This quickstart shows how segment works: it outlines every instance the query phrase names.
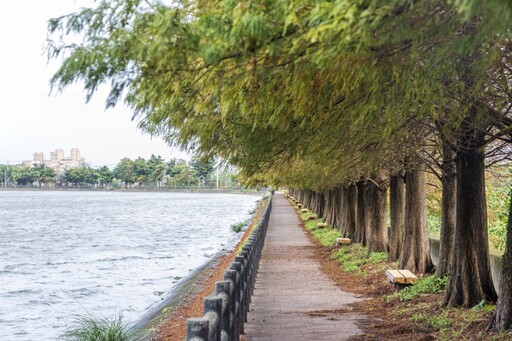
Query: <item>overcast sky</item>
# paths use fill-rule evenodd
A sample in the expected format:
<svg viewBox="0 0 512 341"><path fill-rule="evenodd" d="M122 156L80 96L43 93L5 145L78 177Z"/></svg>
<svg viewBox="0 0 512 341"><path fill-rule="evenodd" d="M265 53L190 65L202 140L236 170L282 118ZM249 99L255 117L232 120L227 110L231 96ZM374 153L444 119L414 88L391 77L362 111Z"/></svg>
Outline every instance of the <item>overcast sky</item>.
<svg viewBox="0 0 512 341"><path fill-rule="evenodd" d="M69 150L74 147L79 148L86 159L92 166L106 165L113 166L123 157L135 158L139 156L147 158L153 153L168 159L172 157L186 157L186 155L166 145L161 139L142 134L131 119L132 114L128 108L121 106L112 109L104 110L105 94L97 94L90 103L85 104L84 93L78 86L67 88L63 93L49 95L48 81L58 64L47 65L46 57L43 53L43 45L46 38L46 23L51 18L72 12L79 8L95 3L91 0L17 0L2 2L0 9L0 97L0 163L16 164L24 160L31 160L34 152L45 152L45 158L49 158L51 151L61 147L69 156Z"/></svg>

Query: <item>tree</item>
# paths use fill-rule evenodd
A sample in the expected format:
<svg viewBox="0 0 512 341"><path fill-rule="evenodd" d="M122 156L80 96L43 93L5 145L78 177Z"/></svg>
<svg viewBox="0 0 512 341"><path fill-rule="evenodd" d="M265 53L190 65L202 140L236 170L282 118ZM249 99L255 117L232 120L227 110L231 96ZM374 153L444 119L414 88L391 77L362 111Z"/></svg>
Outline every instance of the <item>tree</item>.
<svg viewBox="0 0 512 341"><path fill-rule="evenodd" d="M135 182L137 182L141 185L143 185L148 181L150 173L150 170L148 164L147 164L145 159L141 157L138 157L133 163L133 170L135 178Z"/></svg>
<svg viewBox="0 0 512 341"><path fill-rule="evenodd" d="M74 186L92 186L97 184L99 177L99 175L97 171L93 169L88 166L78 166L80 167L71 168L65 171L63 177L64 181L73 185Z"/></svg>
<svg viewBox="0 0 512 341"><path fill-rule="evenodd" d="M99 184L104 187L108 186L112 181L114 177L114 176L111 170L106 166L102 166L97 170L98 180Z"/></svg>
<svg viewBox="0 0 512 341"><path fill-rule="evenodd" d="M160 156L156 156L152 154L150 158L147 162L149 177L149 181L155 181L157 189L161 187L161 183L164 177L166 170L166 166L164 161L162 157Z"/></svg>
<svg viewBox="0 0 512 341"><path fill-rule="evenodd" d="M25 186L31 184L35 181L31 168L22 166L16 166L12 168L11 175L12 180L18 185L20 185Z"/></svg>
<svg viewBox="0 0 512 341"><path fill-rule="evenodd" d="M394 175L390 177L390 241L389 245L388 260L393 261L398 260L404 239L405 209L406 202L405 197L405 183L400 175Z"/></svg>
<svg viewBox="0 0 512 341"><path fill-rule="evenodd" d="M365 231L369 252L386 252L388 244L387 219L386 209L387 207L387 189L388 185L387 180L383 171L378 171L372 178L367 185L365 193L365 211L366 226L367 230Z"/></svg>
<svg viewBox="0 0 512 341"><path fill-rule="evenodd" d="M173 158L174 159L169 160L166 165L166 174L171 177L173 177L180 173L182 169L181 165L186 164L185 160Z"/></svg>
<svg viewBox="0 0 512 341"><path fill-rule="evenodd" d="M201 177L205 179L213 172L215 165L215 161L214 159L204 160L197 156L193 156L190 161L189 164L195 172L199 178L200 177Z"/></svg>
<svg viewBox="0 0 512 341"><path fill-rule="evenodd" d="M31 170L33 178L38 184L38 185L53 182L56 180L56 172L51 168L43 164L38 164L33 166Z"/></svg>
<svg viewBox="0 0 512 341"><path fill-rule="evenodd" d="M430 257L430 252L427 225L427 216L425 196L425 173L422 169L407 171L405 176L406 180L406 202L404 231L403 240L399 260L399 267L402 269L408 269L415 272L425 273L432 269L432 263Z"/></svg>
<svg viewBox="0 0 512 341"><path fill-rule="evenodd" d="M12 170L12 167L8 165L2 164L0 164L0 182L5 188L9 182L10 182Z"/></svg>
<svg viewBox="0 0 512 341"><path fill-rule="evenodd" d="M134 163L131 159L127 158L123 158L116 166L113 171L114 177L124 183L127 188L136 182L136 175L134 169Z"/></svg>

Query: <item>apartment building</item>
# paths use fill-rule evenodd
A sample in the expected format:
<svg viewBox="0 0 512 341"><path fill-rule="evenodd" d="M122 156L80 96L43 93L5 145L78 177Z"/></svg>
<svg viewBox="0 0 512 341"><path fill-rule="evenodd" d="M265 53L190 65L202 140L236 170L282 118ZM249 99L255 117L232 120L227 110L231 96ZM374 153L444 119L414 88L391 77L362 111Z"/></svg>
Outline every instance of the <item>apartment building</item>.
<svg viewBox="0 0 512 341"><path fill-rule="evenodd" d="M36 152L33 156L33 160L23 161L22 165L24 166L31 167L35 164L43 164L53 169L58 175L63 173L69 169L74 168L85 165L85 158L82 157L79 148L72 148L68 157L67 158L63 149L57 149L53 152L50 153L50 159L45 161L43 152Z"/></svg>

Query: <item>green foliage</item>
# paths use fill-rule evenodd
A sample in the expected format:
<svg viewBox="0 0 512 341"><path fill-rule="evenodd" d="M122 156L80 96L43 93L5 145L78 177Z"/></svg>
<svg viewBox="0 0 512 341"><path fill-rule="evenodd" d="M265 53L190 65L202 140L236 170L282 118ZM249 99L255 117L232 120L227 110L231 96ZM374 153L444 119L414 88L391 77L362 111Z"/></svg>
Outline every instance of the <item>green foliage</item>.
<svg viewBox="0 0 512 341"><path fill-rule="evenodd" d="M6 186L11 181L12 171L12 167L8 165L2 164L0 164L0 184L3 184L1 185Z"/></svg>
<svg viewBox="0 0 512 341"><path fill-rule="evenodd" d="M193 156L190 161L189 164L195 172L199 178L205 179L212 174L213 171L215 166L215 161L214 159L210 159L204 160L197 156Z"/></svg>
<svg viewBox="0 0 512 341"><path fill-rule="evenodd" d="M150 158L147 162L148 173L150 181L154 181L157 185L157 187L160 187L163 179L165 175L166 167L164 159L160 156L156 156L152 154Z"/></svg>
<svg viewBox="0 0 512 341"><path fill-rule="evenodd" d="M63 181L72 184L76 186L81 185L92 185L96 184L99 179L100 172L91 168L87 166L78 166L80 167L73 168L66 170L63 176ZM100 170L103 177L108 176L108 174L105 169Z"/></svg>
<svg viewBox="0 0 512 341"><path fill-rule="evenodd" d="M337 230L329 226L322 228L318 228L316 224L323 222L322 220L309 220L308 218L311 212L306 213L301 213L301 219L305 222L305 226L311 233L320 243L321 245L326 246L330 246L335 245L336 238L342 237L342 234Z"/></svg>
<svg viewBox="0 0 512 341"><path fill-rule="evenodd" d="M97 171L97 178L99 182L99 183L105 187L112 182L113 178L113 174L111 170L106 166L101 166Z"/></svg>
<svg viewBox="0 0 512 341"><path fill-rule="evenodd" d="M428 294L432 294L440 292L445 290L448 283L449 279L448 277L444 277L428 276L430 277L421 278L413 285L407 287L391 295L385 296L384 298L388 303L395 300L402 301L409 301L414 299L422 295Z"/></svg>
<svg viewBox="0 0 512 341"><path fill-rule="evenodd" d="M77 318L70 328L65 333L61 338L62 340L71 341L131 341L135 339L136 335L135 331L130 327L123 323L122 318L122 313L119 314L111 318L103 318L83 317Z"/></svg>
<svg viewBox="0 0 512 341"><path fill-rule="evenodd" d="M60 90L77 81L83 81L87 101L102 83L112 84L106 106L112 106L122 99L133 109L142 129L207 158L218 155L237 166L252 183L270 182L303 188L324 189L345 180L356 180L378 169L398 167L397 161L422 151L424 133L421 127L431 127L442 117L444 134L455 132L468 111L468 103L478 103L480 113L506 108L509 102L506 86L492 85L507 82L498 70L507 68L499 62L509 58L504 56L512 10L507 2L466 0L439 2L409 2L401 0L351 1L340 0L304 1L177 1L167 6L157 1L114 0L97 2L95 7L49 21L49 58L63 58L62 65L52 79L52 85ZM188 172L180 172L180 182L191 184Z"/></svg>
<svg viewBox="0 0 512 341"><path fill-rule="evenodd" d="M136 180L136 176L134 167L134 163L131 159L127 158L123 158L116 166L113 171L113 176L123 182L127 186L133 184Z"/></svg>
<svg viewBox="0 0 512 341"><path fill-rule="evenodd" d="M239 233L247 224L244 222L239 222L231 225L231 230L234 232Z"/></svg>
<svg viewBox="0 0 512 341"><path fill-rule="evenodd" d="M340 262L341 266L345 271L350 272L359 272L362 265L369 264L378 264L387 260L387 254L383 252L374 252L368 253L368 249L360 244L351 244L353 245L343 246L331 256Z"/></svg>
<svg viewBox="0 0 512 341"><path fill-rule="evenodd" d="M512 168L509 166L498 166L492 168L490 172L487 172L486 193L488 211L489 231L489 239L491 244L495 249L503 251L505 247L507 227L508 214L510 202L510 197L509 193L512 188Z"/></svg>
<svg viewBox="0 0 512 341"><path fill-rule="evenodd" d="M96 169L86 165L67 169L61 174L57 175L53 169L44 164L36 164L30 167L26 166L13 166L0 164L0 185L5 186L26 186L52 184L67 187L101 187L106 188L121 182L127 187L145 187L153 185L157 188L163 188L165 178L169 187L185 187L198 186L211 188L216 187L216 180L214 176L214 160L203 161L198 157L193 157L190 162L180 159L172 159L167 162L160 156L151 155L148 161L141 157L134 160L127 158L121 159L111 171L106 165ZM220 187L233 187L238 181L235 168L225 167L218 174Z"/></svg>
<svg viewBox="0 0 512 341"><path fill-rule="evenodd" d="M472 310L478 311L491 312L495 310L496 306L497 305L492 304L488 304L485 300L482 300L481 302L473 307Z"/></svg>
<svg viewBox="0 0 512 341"><path fill-rule="evenodd" d="M441 220L440 216L434 215L429 213L428 215L427 213L427 221L429 233L435 236L439 236L440 235L441 227Z"/></svg>
<svg viewBox="0 0 512 341"><path fill-rule="evenodd" d="M337 230L332 228L326 227L327 228L317 229L312 232L313 236L318 239L322 246L331 246L335 244L336 237L337 238L338 238L342 237L341 233Z"/></svg>
<svg viewBox="0 0 512 341"><path fill-rule="evenodd" d="M417 313L412 315L411 319L419 326L428 330L437 331L441 331L451 326L452 322L450 318L446 314L433 316L425 313Z"/></svg>

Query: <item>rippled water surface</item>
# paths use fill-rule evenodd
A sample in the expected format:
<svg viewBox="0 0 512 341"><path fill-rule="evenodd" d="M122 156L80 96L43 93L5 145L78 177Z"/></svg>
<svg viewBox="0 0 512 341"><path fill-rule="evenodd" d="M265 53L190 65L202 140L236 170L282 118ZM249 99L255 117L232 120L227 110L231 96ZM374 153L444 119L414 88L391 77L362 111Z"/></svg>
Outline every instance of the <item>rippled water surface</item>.
<svg viewBox="0 0 512 341"><path fill-rule="evenodd" d="M204 262L231 240L235 235L230 229L231 224L247 219L259 197L254 195L178 193L0 191L0 340L54 340L66 330L66 326L78 315L112 316L116 311L123 310L126 321L136 321L148 306L161 299L158 295L169 290L176 281Z"/></svg>

